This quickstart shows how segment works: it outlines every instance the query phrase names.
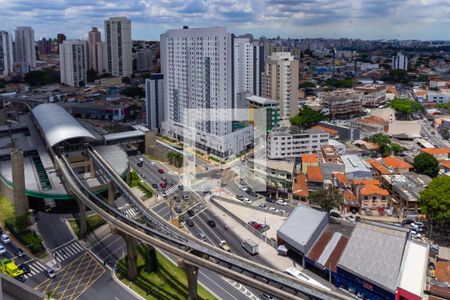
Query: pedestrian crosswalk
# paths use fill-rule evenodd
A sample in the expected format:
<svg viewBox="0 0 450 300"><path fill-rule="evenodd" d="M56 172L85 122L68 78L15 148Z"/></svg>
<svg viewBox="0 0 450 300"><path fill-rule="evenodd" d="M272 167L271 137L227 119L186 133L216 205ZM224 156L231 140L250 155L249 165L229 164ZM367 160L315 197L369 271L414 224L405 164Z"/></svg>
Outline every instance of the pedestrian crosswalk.
<svg viewBox="0 0 450 300"><path fill-rule="evenodd" d="M178 190L178 185L175 185L171 187L165 191L165 193L168 197L169 196L173 193Z"/></svg>
<svg viewBox="0 0 450 300"><path fill-rule="evenodd" d="M30 270L30 272L29 273L24 275L25 279L31 278L33 276L45 270L46 269L45 266L38 261L35 261L35 262L27 264Z"/></svg>
<svg viewBox="0 0 450 300"><path fill-rule="evenodd" d="M121 212L128 218L136 218L139 214L140 213L129 204L127 202L125 205L121 206L118 207Z"/></svg>
<svg viewBox="0 0 450 300"><path fill-rule="evenodd" d="M55 251L53 251L53 254L57 262L61 262L84 251L84 248L79 244L75 241Z"/></svg>

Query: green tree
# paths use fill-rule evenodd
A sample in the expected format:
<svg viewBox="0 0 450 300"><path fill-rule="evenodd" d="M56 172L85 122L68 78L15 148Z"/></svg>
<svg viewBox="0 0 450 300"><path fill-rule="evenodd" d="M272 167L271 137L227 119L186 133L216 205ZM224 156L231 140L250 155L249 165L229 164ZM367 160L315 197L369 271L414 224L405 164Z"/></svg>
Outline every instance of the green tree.
<svg viewBox="0 0 450 300"><path fill-rule="evenodd" d="M128 86L119 93L128 97L137 98L141 98L145 97L145 92L142 88L134 86Z"/></svg>
<svg viewBox="0 0 450 300"><path fill-rule="evenodd" d="M149 245L147 247L143 247L145 252L143 256L144 256L145 264L144 270L148 273L157 272L158 270L158 263L157 259L156 250L153 246Z"/></svg>
<svg viewBox="0 0 450 300"><path fill-rule="evenodd" d="M401 98L394 98L389 104L389 106L395 110L399 115L399 118L404 119L409 119L413 113L417 112L423 109L423 108L420 104L414 100L412 100Z"/></svg>
<svg viewBox="0 0 450 300"><path fill-rule="evenodd" d="M389 136L382 133L378 133L373 135L369 138L369 141L378 145L378 152L384 157L391 155L392 151L395 151L391 147L391 141ZM395 150L399 150L396 146ZM398 145L398 146L402 147L399 145Z"/></svg>
<svg viewBox="0 0 450 300"><path fill-rule="evenodd" d="M335 208L338 208L345 203L342 195L336 187L330 187L328 188L322 188L314 191L308 196L310 203L321 206L320 207L324 210L328 212Z"/></svg>
<svg viewBox="0 0 450 300"><path fill-rule="evenodd" d="M390 147L391 148L391 152L395 155L398 155L402 153L405 149L405 148L398 144L394 143L392 143Z"/></svg>
<svg viewBox="0 0 450 300"><path fill-rule="evenodd" d="M316 86L313 82L307 81L303 82L299 84L299 89L302 89L315 88Z"/></svg>
<svg viewBox="0 0 450 300"><path fill-rule="evenodd" d="M319 111L314 110L307 106L303 106L303 108L299 110L298 114L290 118L290 122L292 126L297 126L303 128L307 128L312 126L320 122L321 121L326 119L325 115Z"/></svg>
<svg viewBox="0 0 450 300"><path fill-rule="evenodd" d="M58 74L51 69L43 69L45 70L41 70L31 71L24 75L24 81L30 85L31 86L40 86L50 84L57 82L59 82L59 74Z"/></svg>
<svg viewBox="0 0 450 300"><path fill-rule="evenodd" d="M337 88L352 88L353 86L353 80L349 78L340 80L334 79L327 79L325 83L326 83L327 86Z"/></svg>
<svg viewBox="0 0 450 300"><path fill-rule="evenodd" d="M1 89L5 88L6 84L4 80L0 80L0 89Z"/></svg>
<svg viewBox="0 0 450 300"><path fill-rule="evenodd" d="M96 71L92 68L87 71L87 82L94 82L97 78L98 80L98 75Z"/></svg>
<svg viewBox="0 0 450 300"><path fill-rule="evenodd" d="M131 84L131 78L129 77L123 77L122 79L122 83L127 84Z"/></svg>
<svg viewBox="0 0 450 300"><path fill-rule="evenodd" d="M450 176L440 176L433 179L426 189L420 193L419 201L421 212L427 214L430 225L430 238L432 233L432 227L433 221L440 225L446 223L450 222Z"/></svg>
<svg viewBox="0 0 450 300"><path fill-rule="evenodd" d="M437 159L432 155L427 153L422 153L414 157L414 160L413 165L417 173L428 175L433 178L437 176L439 172L439 163Z"/></svg>
<svg viewBox="0 0 450 300"><path fill-rule="evenodd" d="M395 70L390 70L388 75L384 77L383 76L383 80L388 82L391 83L398 83L409 84L409 80L408 75L406 70L397 69Z"/></svg>

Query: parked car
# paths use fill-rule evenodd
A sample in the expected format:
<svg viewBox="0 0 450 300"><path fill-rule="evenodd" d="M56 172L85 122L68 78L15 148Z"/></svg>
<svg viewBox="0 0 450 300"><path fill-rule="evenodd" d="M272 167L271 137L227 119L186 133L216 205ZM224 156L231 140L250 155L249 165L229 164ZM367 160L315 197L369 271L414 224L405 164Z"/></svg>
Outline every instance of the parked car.
<svg viewBox="0 0 450 300"><path fill-rule="evenodd" d="M271 198L266 198L266 201L270 203L274 203L277 201L275 199Z"/></svg>
<svg viewBox="0 0 450 300"><path fill-rule="evenodd" d="M243 201L244 203L248 204L252 204L252 201L248 198L244 198Z"/></svg>
<svg viewBox="0 0 450 300"><path fill-rule="evenodd" d="M158 187L158 185L156 184L152 184L152 187L155 189L159 188Z"/></svg>
<svg viewBox="0 0 450 300"><path fill-rule="evenodd" d="M146 178L146 174L142 173L141 176L142 178Z"/></svg>
<svg viewBox="0 0 450 300"><path fill-rule="evenodd" d="M257 224L253 224L252 227L257 230L259 230L262 226L262 224L256 223Z"/></svg>
<svg viewBox="0 0 450 300"><path fill-rule="evenodd" d="M163 189L167 187L166 183L162 182L159 184L162 189L163 187Z"/></svg>
<svg viewBox="0 0 450 300"><path fill-rule="evenodd" d="M256 196L256 193L251 190L252 189L248 189L247 188L246 193L251 196Z"/></svg>
<svg viewBox="0 0 450 300"><path fill-rule="evenodd" d="M163 197L167 197L167 195L166 191L163 190L161 193L161 194Z"/></svg>
<svg viewBox="0 0 450 300"><path fill-rule="evenodd" d="M281 200L277 200L276 202L278 205L285 206L287 205L287 201L286 203L285 201L280 199Z"/></svg>
<svg viewBox="0 0 450 300"><path fill-rule="evenodd" d="M186 224L191 227L194 226L194 222L190 219L188 219L187 221L186 219Z"/></svg>
<svg viewBox="0 0 450 300"><path fill-rule="evenodd" d="M158 170L159 173L163 174L164 172L164 170L160 168Z"/></svg>
<svg viewBox="0 0 450 300"><path fill-rule="evenodd" d="M231 250L231 249L228 244L225 240L221 240L219 243L220 248L221 248L226 251L230 252Z"/></svg>
<svg viewBox="0 0 450 300"><path fill-rule="evenodd" d="M214 220L208 220L207 222L209 226L213 227L212 228L216 227L216 224Z"/></svg>
<svg viewBox="0 0 450 300"><path fill-rule="evenodd" d="M196 215L195 214L194 210L190 209L187 211L187 214L192 217L192 216Z"/></svg>
<svg viewBox="0 0 450 300"><path fill-rule="evenodd" d="M151 166L156 166L156 163L152 161L151 164Z"/></svg>
<svg viewBox="0 0 450 300"><path fill-rule="evenodd" d="M175 202L180 203L181 202L180 198L179 198L176 196L173 197L174 201L177 201Z"/></svg>
<svg viewBox="0 0 450 300"><path fill-rule="evenodd" d="M182 212L182 209L178 206L175 207L175 212L180 213Z"/></svg>
<svg viewBox="0 0 450 300"><path fill-rule="evenodd" d="M263 293L262 295L261 293L261 298L264 300L276 300L276 298L270 295Z"/></svg>
<svg viewBox="0 0 450 300"><path fill-rule="evenodd" d="M183 195L183 199L186 201L189 200L189 196L187 195Z"/></svg>
<svg viewBox="0 0 450 300"><path fill-rule="evenodd" d="M6 250L4 246L2 245L0 245L0 255L2 255L6 253Z"/></svg>
<svg viewBox="0 0 450 300"><path fill-rule="evenodd" d="M267 206L264 204L260 204L259 207L265 209L267 209Z"/></svg>
<svg viewBox="0 0 450 300"><path fill-rule="evenodd" d="M19 267L25 274L29 274L31 272L30 268L27 264L23 263L19 265Z"/></svg>
<svg viewBox="0 0 450 300"><path fill-rule="evenodd" d="M258 222L254 221L250 221L247 223L251 226L252 226Z"/></svg>
<svg viewBox="0 0 450 300"><path fill-rule="evenodd" d="M206 241L206 236L203 232L199 232L198 234L198 238L202 240Z"/></svg>
<svg viewBox="0 0 450 300"><path fill-rule="evenodd" d="M236 199L241 200L241 202L244 198L244 197L240 195L236 195L236 197L235 195Z"/></svg>
<svg viewBox="0 0 450 300"><path fill-rule="evenodd" d="M6 233L2 233L4 234L1 234L0 238L1 242L5 244L9 244L10 243L10 239L8 235Z"/></svg>
<svg viewBox="0 0 450 300"><path fill-rule="evenodd" d="M270 226L267 224L262 224L262 225L259 230L260 232L264 232L270 229Z"/></svg>
<svg viewBox="0 0 450 300"><path fill-rule="evenodd" d="M56 272L51 268L47 268L45 271L47 277L51 278L52 279L56 277Z"/></svg>
<svg viewBox="0 0 450 300"><path fill-rule="evenodd" d="M179 184L178 187L179 190L184 190L184 186L181 184Z"/></svg>
<svg viewBox="0 0 450 300"><path fill-rule="evenodd" d="M246 191L249 189L247 187L243 185L239 185L239 189L245 192Z"/></svg>
<svg viewBox="0 0 450 300"><path fill-rule="evenodd" d="M269 207L270 212L271 211L275 211L277 209L274 207Z"/></svg>

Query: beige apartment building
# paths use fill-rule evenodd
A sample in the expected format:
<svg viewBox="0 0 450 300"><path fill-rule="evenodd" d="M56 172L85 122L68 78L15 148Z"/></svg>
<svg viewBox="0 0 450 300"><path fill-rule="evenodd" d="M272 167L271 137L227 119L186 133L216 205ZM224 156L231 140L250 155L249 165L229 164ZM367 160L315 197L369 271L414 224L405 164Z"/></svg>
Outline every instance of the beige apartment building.
<svg viewBox="0 0 450 300"><path fill-rule="evenodd" d="M280 104L280 118L286 120L291 116L297 114L298 110L298 89L299 67L299 62L288 52L274 52L268 59L265 64L265 69L262 78L262 90L261 92L263 97L272 99L278 101Z"/></svg>

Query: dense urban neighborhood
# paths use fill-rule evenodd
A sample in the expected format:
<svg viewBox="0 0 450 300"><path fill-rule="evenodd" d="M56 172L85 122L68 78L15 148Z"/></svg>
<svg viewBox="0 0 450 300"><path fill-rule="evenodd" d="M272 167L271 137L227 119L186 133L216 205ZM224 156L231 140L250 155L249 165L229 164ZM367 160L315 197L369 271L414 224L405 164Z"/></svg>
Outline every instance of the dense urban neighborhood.
<svg viewBox="0 0 450 300"><path fill-rule="evenodd" d="M363 299L386 300L450 299L450 42L437 40L268 37L234 33L225 26L193 27L178 24L161 33L159 40L138 40L133 37L134 17L112 16L104 20L102 28L94 27L78 40L69 32L39 38L32 27L19 26L12 32L0 28L0 277L4 299L284 299Z"/></svg>

